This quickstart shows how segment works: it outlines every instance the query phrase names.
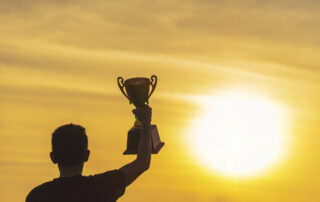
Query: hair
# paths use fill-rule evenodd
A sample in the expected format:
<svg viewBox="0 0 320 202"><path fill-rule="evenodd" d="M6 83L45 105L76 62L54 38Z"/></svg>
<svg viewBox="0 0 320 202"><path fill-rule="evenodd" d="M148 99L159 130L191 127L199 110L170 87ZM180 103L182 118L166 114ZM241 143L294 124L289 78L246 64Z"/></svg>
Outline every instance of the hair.
<svg viewBox="0 0 320 202"><path fill-rule="evenodd" d="M64 166L71 166L78 165L84 162L84 155L88 148L88 140L87 136L85 132L85 128L79 125L70 124L66 124L57 128L52 135L52 151L55 157L58 164Z"/></svg>

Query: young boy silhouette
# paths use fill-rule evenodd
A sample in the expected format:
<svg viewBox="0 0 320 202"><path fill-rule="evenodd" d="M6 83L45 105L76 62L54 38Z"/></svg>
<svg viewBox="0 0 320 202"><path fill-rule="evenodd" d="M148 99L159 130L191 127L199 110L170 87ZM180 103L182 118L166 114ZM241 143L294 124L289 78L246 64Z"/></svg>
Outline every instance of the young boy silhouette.
<svg viewBox="0 0 320 202"><path fill-rule="evenodd" d="M85 130L82 126L71 124L64 125L56 129L52 135L52 151L50 155L52 162L59 165L60 176L33 189L26 198L26 202L108 202L115 201L124 194L126 186L132 183L139 176L149 168L151 157L151 119L152 109L146 105L144 108L136 109L133 112L138 120L142 123L142 132L137 152L137 159L119 169L109 171L91 176L82 176L83 164L88 161L90 152L88 149L88 139Z"/></svg>

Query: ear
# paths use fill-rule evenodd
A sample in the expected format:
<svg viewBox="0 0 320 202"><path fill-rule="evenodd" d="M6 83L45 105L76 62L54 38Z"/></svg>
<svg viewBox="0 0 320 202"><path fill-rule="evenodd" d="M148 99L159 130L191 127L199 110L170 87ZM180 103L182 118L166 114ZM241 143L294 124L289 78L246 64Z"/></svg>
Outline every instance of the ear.
<svg viewBox="0 0 320 202"><path fill-rule="evenodd" d="M55 164L57 163L57 160L53 152L50 152L50 157L52 162Z"/></svg>
<svg viewBox="0 0 320 202"><path fill-rule="evenodd" d="M90 154L90 150L87 150L84 155L84 162L87 162L89 158Z"/></svg>

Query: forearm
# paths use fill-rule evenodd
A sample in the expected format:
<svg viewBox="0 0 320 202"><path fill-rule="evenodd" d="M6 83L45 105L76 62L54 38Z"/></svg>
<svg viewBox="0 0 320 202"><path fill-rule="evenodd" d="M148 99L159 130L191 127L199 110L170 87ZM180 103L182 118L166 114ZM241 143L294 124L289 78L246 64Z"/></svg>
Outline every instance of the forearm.
<svg viewBox="0 0 320 202"><path fill-rule="evenodd" d="M137 119L141 121L142 125L142 132L141 130L140 138L137 150L137 158L132 162L120 168L123 172L125 176L125 185L127 186L130 184L139 176L149 168L151 159L151 151L152 147L151 140L151 130L152 128L150 122L151 124L151 108L147 106L143 108L133 110L133 112L136 116Z"/></svg>
<svg viewBox="0 0 320 202"><path fill-rule="evenodd" d="M151 141L151 124L147 124L143 125L138 146L137 153L137 161L141 162L146 169L148 169L150 164L151 158L151 152L152 148Z"/></svg>

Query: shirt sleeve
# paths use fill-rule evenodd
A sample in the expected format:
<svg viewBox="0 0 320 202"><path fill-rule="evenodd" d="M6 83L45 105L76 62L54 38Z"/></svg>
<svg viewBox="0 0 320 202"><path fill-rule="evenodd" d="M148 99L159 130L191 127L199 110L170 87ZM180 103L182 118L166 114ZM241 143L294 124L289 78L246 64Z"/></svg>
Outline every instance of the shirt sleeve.
<svg viewBox="0 0 320 202"><path fill-rule="evenodd" d="M115 200L123 195L125 191L125 177L123 171L119 170L112 170L104 173L98 174L93 176L94 180L99 186L99 187L102 191L103 192L113 195L113 197Z"/></svg>
<svg viewBox="0 0 320 202"><path fill-rule="evenodd" d="M33 202L36 201L32 198L31 191L27 196L25 201L28 202Z"/></svg>
<svg viewBox="0 0 320 202"><path fill-rule="evenodd" d="M27 196L25 201L28 202L37 202L42 200L39 200L39 193L37 193L37 189L38 191L37 187L35 188L29 192L29 194Z"/></svg>

